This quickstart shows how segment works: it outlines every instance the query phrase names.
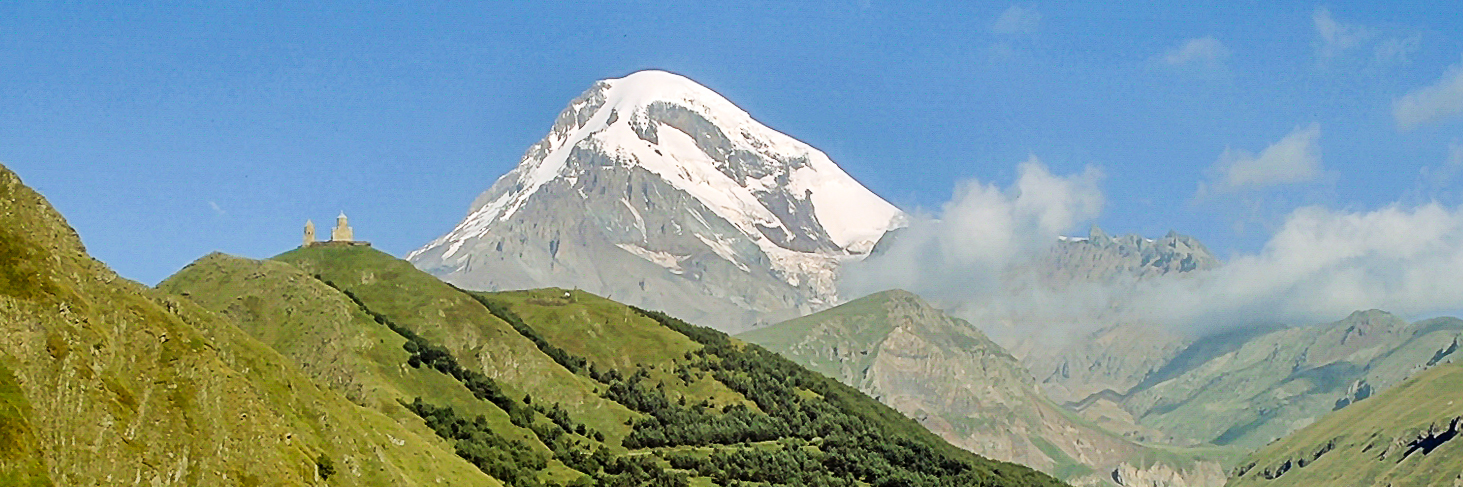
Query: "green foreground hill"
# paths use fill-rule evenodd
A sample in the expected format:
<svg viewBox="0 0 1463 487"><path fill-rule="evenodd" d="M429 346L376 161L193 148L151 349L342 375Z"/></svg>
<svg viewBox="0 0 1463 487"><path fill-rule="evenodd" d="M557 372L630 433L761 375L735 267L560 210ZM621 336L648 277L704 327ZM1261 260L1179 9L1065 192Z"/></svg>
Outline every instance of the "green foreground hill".
<svg viewBox="0 0 1463 487"><path fill-rule="evenodd" d="M372 409L359 407L307 377L295 363L217 316L187 301L118 277L106 266L88 256L75 233L49 204L6 168L0 166L0 337L0 481L4 485L100 485L104 484L203 485L500 485L451 452L450 446L424 427L408 427Z"/></svg>
<svg viewBox="0 0 1463 487"><path fill-rule="evenodd" d="M511 485L1036 485L1059 485L1059 481L1025 467L986 459L954 447L897 412L847 386L807 370L757 346L650 311L637 309L580 291L556 289L494 293L467 292L444 283L398 259L366 247L315 246L291 251L264 262L215 254L198 260L158 286L163 290L185 296L288 357L315 380L357 404L409 427L434 431L457 455Z"/></svg>
<svg viewBox="0 0 1463 487"><path fill-rule="evenodd" d="M1326 416L1317 422L1255 452L1239 467L1228 486L1358 486L1367 485L1448 487L1463 485L1463 440L1457 436L1463 427L1463 364L1453 363L1438 366L1381 393Z"/></svg>

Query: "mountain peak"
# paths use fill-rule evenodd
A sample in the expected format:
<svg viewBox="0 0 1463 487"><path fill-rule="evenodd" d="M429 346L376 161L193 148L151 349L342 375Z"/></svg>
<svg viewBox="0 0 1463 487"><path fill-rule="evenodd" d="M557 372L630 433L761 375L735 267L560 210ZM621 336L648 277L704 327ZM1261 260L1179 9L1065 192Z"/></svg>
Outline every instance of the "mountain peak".
<svg viewBox="0 0 1463 487"><path fill-rule="evenodd" d="M615 292L666 293L667 306L687 317L720 316L719 320L760 320L771 310L809 312L837 301L834 273L843 260L863 258L886 231L904 224L903 213L852 178L820 150L763 125L724 97L684 76L652 69L597 82L560 112L546 136L527 150L520 163L475 200L467 217L454 230L407 256L415 265L463 286L487 289L558 286L579 288L616 296ZM670 305L695 295L723 301L716 313ZM723 313L730 309L753 310L752 316ZM676 291L655 284L664 276ZM512 269L485 270L501 264Z"/></svg>
<svg viewBox="0 0 1463 487"><path fill-rule="evenodd" d="M660 70L642 70L620 78L602 80L596 83L596 89L602 86L606 91L607 105L617 108L640 106L647 106L657 101L671 102L722 105L715 108L745 113L718 93L682 75Z"/></svg>

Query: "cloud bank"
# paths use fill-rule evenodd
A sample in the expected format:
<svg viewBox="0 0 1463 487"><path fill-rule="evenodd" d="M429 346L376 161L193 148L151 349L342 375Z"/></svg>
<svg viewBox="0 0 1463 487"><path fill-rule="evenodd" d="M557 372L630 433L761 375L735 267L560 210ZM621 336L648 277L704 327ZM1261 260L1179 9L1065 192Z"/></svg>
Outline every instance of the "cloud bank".
<svg viewBox="0 0 1463 487"><path fill-rule="evenodd" d="M1373 36L1375 32L1362 25L1337 21L1326 7L1318 7L1313 13L1312 17L1314 26L1319 39L1318 54L1323 58L1329 58L1337 56L1352 48L1356 47Z"/></svg>
<svg viewBox="0 0 1463 487"><path fill-rule="evenodd" d="M1412 207L1394 206L1363 212L1338 211L1317 207L1295 209L1258 254L1235 256L1221 268L1185 279L1165 279L1145 283L1134 290L1130 305L1136 316L1159 322L1206 328L1230 326L1263 321L1294 324L1336 320L1354 310L1377 308L1408 316L1454 311L1463 307L1463 287L1458 280L1463 274L1463 209L1432 203Z"/></svg>
<svg viewBox="0 0 1463 487"><path fill-rule="evenodd" d="M1412 317L1463 311L1463 209L1434 202L1408 206L1397 203L1373 210L1351 211L1309 206L1293 210L1258 252L1230 256L1218 269L1144 279L1116 279L1105 282L1077 282L1061 287L1038 285L1041 277L1021 274L1037 266L1026 265L1055 245L1059 237L1098 216L1105 200L1098 186L1102 173L1090 168L1081 174L1055 175L1034 158L1019 164L1019 178L1007 188L976 181L962 183L940 214L922 218L886 242L867 260L846 266L839 290L849 298L895 287L915 292L994 334L1074 338L1109 323L1128 322L1159 324L1194 335L1259 323L1305 324L1338 320L1357 310L1377 308ZM1300 130L1302 140L1314 129Z"/></svg>
<svg viewBox="0 0 1463 487"><path fill-rule="evenodd" d="M1103 176L1096 168L1089 168L1082 173L1063 176L1054 174L1034 156L1017 166L1019 178L1011 185L1004 188L974 180L958 183L953 197L935 217L916 217L910 226L897 232L890 243L882 242L876 251L879 255L846 268L840 283L841 292L848 296L857 296L892 288L905 289L936 301L955 303L994 293L1000 285L1000 274L1011 264L1024 261L1053 244L1059 235L1079 223L1091 220L1100 213L1105 200L1097 185Z"/></svg>
<svg viewBox="0 0 1463 487"><path fill-rule="evenodd" d="M1436 83L1411 91L1393 102L1393 115L1399 129L1405 131L1413 129L1419 126L1442 121L1463 114L1463 64L1452 66Z"/></svg>
<svg viewBox="0 0 1463 487"><path fill-rule="evenodd" d="M1283 138L1267 147L1257 155L1241 149L1227 148L1209 170L1213 176L1210 181L1201 183L1197 195L1202 198L1212 192L1225 193L1248 189L1257 189L1271 186L1312 181L1322 174L1323 168L1319 142L1321 131L1319 124L1313 123L1307 126L1299 127Z"/></svg>

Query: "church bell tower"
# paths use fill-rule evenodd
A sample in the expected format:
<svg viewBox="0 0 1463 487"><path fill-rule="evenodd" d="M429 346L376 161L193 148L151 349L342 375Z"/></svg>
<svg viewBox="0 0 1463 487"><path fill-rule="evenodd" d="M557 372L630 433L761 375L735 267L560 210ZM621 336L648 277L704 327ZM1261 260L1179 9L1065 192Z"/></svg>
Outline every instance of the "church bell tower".
<svg viewBox="0 0 1463 487"><path fill-rule="evenodd" d="M308 219L304 227L303 244L302 246L307 247L315 243L316 241L316 234L314 225L311 220Z"/></svg>

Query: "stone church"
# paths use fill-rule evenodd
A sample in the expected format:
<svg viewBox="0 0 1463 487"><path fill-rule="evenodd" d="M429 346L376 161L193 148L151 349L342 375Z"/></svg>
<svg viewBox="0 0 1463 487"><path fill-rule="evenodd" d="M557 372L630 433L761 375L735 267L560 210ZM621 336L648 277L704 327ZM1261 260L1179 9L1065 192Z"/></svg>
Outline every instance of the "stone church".
<svg viewBox="0 0 1463 487"><path fill-rule="evenodd" d="M302 247L323 246L369 246L370 242L358 241L354 240L353 231L348 224L347 216L342 211L336 220L337 224L331 231L331 238L327 241L317 241L315 227L312 221L307 219L304 229L303 243Z"/></svg>

